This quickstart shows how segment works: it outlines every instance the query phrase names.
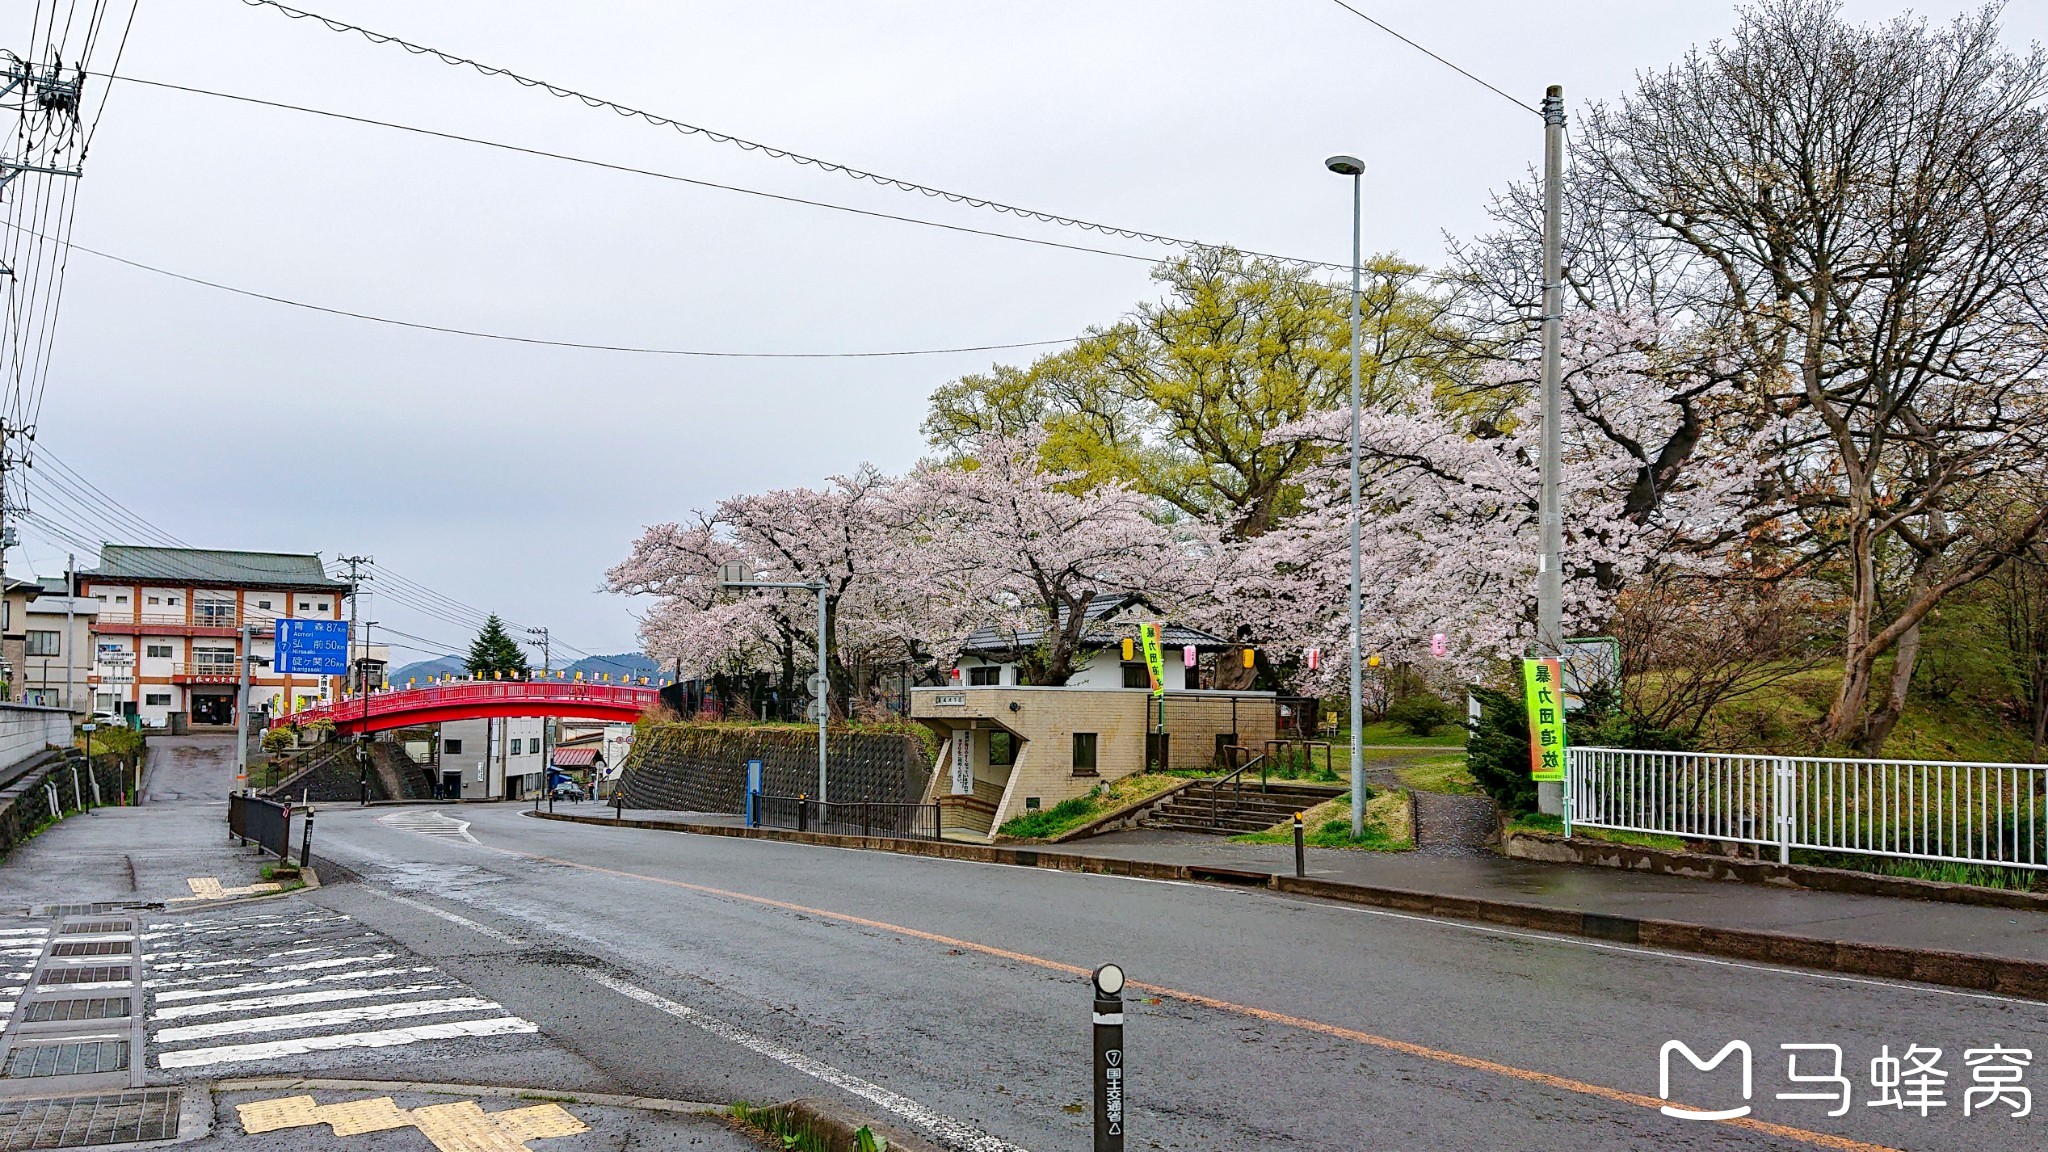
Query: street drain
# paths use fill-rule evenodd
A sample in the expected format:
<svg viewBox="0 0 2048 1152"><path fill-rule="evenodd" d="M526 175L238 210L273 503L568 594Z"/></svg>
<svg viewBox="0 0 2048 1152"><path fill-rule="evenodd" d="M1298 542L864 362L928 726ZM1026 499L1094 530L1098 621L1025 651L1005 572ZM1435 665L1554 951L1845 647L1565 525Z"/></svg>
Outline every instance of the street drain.
<svg viewBox="0 0 2048 1152"><path fill-rule="evenodd" d="M26 1009L25 1023L36 1023L101 1019L127 1018L131 1011L131 1002L129 997L106 997L31 1001Z"/></svg>
<svg viewBox="0 0 2048 1152"><path fill-rule="evenodd" d="M126 940L118 941L67 941L56 943L52 948L50 954L56 957L81 957L127 955L132 951L131 942Z"/></svg>
<svg viewBox="0 0 2048 1152"><path fill-rule="evenodd" d="M120 1093L27 1101L0 1101L0 1152L26 1152L33 1149L53 1149L172 1139L178 1135L180 1100L179 1089L136 1089Z"/></svg>
<svg viewBox="0 0 2048 1152"><path fill-rule="evenodd" d="M127 932L132 930L132 922L124 920L93 920L64 925L60 930L59 935L88 935Z"/></svg>
<svg viewBox="0 0 2048 1152"><path fill-rule="evenodd" d="M106 966L102 965L43 970L37 982L42 985L54 985L105 982L128 982L132 977L132 971L129 965Z"/></svg>
<svg viewBox="0 0 2048 1152"><path fill-rule="evenodd" d="M43 1044L17 1047L10 1053L5 1072L7 1078L37 1078L119 1071L128 1067L129 1043L125 1041L98 1041L100 1042Z"/></svg>

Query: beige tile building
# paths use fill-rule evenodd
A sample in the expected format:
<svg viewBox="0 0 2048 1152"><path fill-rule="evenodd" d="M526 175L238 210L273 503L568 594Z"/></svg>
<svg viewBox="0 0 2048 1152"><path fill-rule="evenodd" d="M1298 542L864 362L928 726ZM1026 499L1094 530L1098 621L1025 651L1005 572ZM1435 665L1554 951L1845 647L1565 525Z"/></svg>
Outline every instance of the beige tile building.
<svg viewBox="0 0 2048 1152"><path fill-rule="evenodd" d="M940 804L944 833L985 837L1007 820L1087 792L1096 785L1140 772L1156 762L1175 769L1197 769L1216 763L1222 747L1232 744L1258 754L1276 734L1277 696L1263 692L1171 691L1158 698L1143 688L988 686L913 689L910 715L939 736L941 748L925 801Z"/></svg>

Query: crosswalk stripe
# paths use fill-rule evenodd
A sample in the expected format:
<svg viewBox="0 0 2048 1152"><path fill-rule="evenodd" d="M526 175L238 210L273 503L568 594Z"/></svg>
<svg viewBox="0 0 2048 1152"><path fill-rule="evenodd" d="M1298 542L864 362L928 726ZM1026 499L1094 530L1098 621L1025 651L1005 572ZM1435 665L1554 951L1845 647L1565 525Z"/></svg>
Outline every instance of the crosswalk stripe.
<svg viewBox="0 0 2048 1152"><path fill-rule="evenodd" d="M163 1028L154 1036L159 1043L168 1044L197 1039L209 1039L221 1036L331 1027L373 1021L462 1012L501 1011L503 1007L498 1002L480 997L457 997L437 1000L401 1002L286 1014Z"/></svg>
<svg viewBox="0 0 2048 1152"><path fill-rule="evenodd" d="M432 966L380 968L333 974L312 978L299 978L211 988L181 988L153 993L157 1003L189 1001L202 998L306 987L319 983L341 982L390 976L402 976L433 972Z"/></svg>
<svg viewBox="0 0 2048 1152"><path fill-rule="evenodd" d="M150 1018L153 1022L243 1011L253 1011L385 996L404 996L446 989L449 985L442 983L419 983L385 988L331 989L220 1001L212 1001L159 1008Z"/></svg>
<svg viewBox="0 0 2048 1152"><path fill-rule="evenodd" d="M518 1017L506 1016L478 1020L453 1022L401 1028L194 1049L162 1053L157 1060L160 1068L194 1067L233 1062L260 1061L324 1051L399 1046L427 1040L537 1033L538 1025Z"/></svg>

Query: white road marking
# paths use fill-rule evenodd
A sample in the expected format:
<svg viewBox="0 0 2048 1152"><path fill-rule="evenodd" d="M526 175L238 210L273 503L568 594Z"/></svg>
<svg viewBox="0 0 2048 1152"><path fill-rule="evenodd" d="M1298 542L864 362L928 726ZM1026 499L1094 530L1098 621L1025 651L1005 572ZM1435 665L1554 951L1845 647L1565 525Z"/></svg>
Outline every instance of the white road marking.
<svg viewBox="0 0 2048 1152"><path fill-rule="evenodd" d="M520 939L489 926L421 901L367 887L357 890L425 912L507 944L521 944Z"/></svg>
<svg viewBox="0 0 2048 1152"><path fill-rule="evenodd" d="M205 989L180 989L153 993L157 1003L182 1001L210 997L305 987L313 984L364 979L395 975L410 975L435 971L431 966L381 968L327 975L311 979L301 978Z"/></svg>
<svg viewBox="0 0 2048 1152"><path fill-rule="evenodd" d="M395 958L395 953L382 952L368 955L335 958L294 964L265 966L254 970L258 972L280 972L307 971L345 966L353 964L377 962ZM155 981L144 981L148 986L155 987L159 986L170 987L203 982L209 980L243 978L254 973L244 972L224 972L216 974L192 976L177 980ZM222 964L247 965L253 961L231 961Z"/></svg>
<svg viewBox="0 0 2048 1152"><path fill-rule="evenodd" d="M159 1008L149 1019L153 1021L165 1021L228 1012L263 1010L319 1003L326 1003L382 996L402 996L446 989L449 985L442 983L419 983L380 988L330 989L229 1000L210 1001Z"/></svg>
<svg viewBox="0 0 2048 1152"><path fill-rule="evenodd" d="M376 822L384 826L413 833L454 838L473 844L478 843L469 832L470 822L446 816L436 811L423 813L411 812L400 812L377 817Z"/></svg>
<svg viewBox="0 0 2048 1152"><path fill-rule="evenodd" d="M640 987L597 970L583 969L582 974L595 982L710 1033L840 1089L884 1109L928 1131L943 1144L970 1152L1024 1152L1020 1147L983 1132L959 1120L944 1115L895 1092Z"/></svg>
<svg viewBox="0 0 2048 1152"><path fill-rule="evenodd" d="M502 1011L498 1002L480 997L456 997L445 999L359 1006L351 1008L296 1013L164 1028L154 1033L154 1039L164 1044L223 1036L330 1027L367 1022L463 1012Z"/></svg>
<svg viewBox="0 0 2048 1152"><path fill-rule="evenodd" d="M158 1066L163 1069L206 1066L223 1063L270 1060L324 1051L397 1046L428 1040L538 1033L538 1025L517 1017L507 1016L480 1020L454 1022L393 1029L204 1048L162 1053L158 1058Z"/></svg>

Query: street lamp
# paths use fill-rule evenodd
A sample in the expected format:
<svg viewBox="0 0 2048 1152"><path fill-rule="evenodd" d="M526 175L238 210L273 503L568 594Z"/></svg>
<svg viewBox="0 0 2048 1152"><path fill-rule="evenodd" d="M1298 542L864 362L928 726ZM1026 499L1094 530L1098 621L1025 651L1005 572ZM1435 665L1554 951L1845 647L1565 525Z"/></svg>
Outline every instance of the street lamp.
<svg viewBox="0 0 2048 1152"><path fill-rule="evenodd" d="M1350 315L1350 581L1348 599L1350 627L1350 761L1352 830L1354 838L1364 836L1365 786L1363 773L1362 716L1361 532L1361 321L1360 298L1361 258L1361 209L1363 162L1357 158L1340 154L1326 159L1326 168L1353 181L1353 240Z"/></svg>
<svg viewBox="0 0 2048 1152"><path fill-rule="evenodd" d="M817 714L817 745L818 767L817 797L821 824L827 817L827 733L829 685L826 644L828 585L822 580L803 582L770 582L754 581L746 562L734 561L721 564L719 571L719 584L721 588L738 589L770 588L811 590L817 594L817 669L814 679Z"/></svg>

